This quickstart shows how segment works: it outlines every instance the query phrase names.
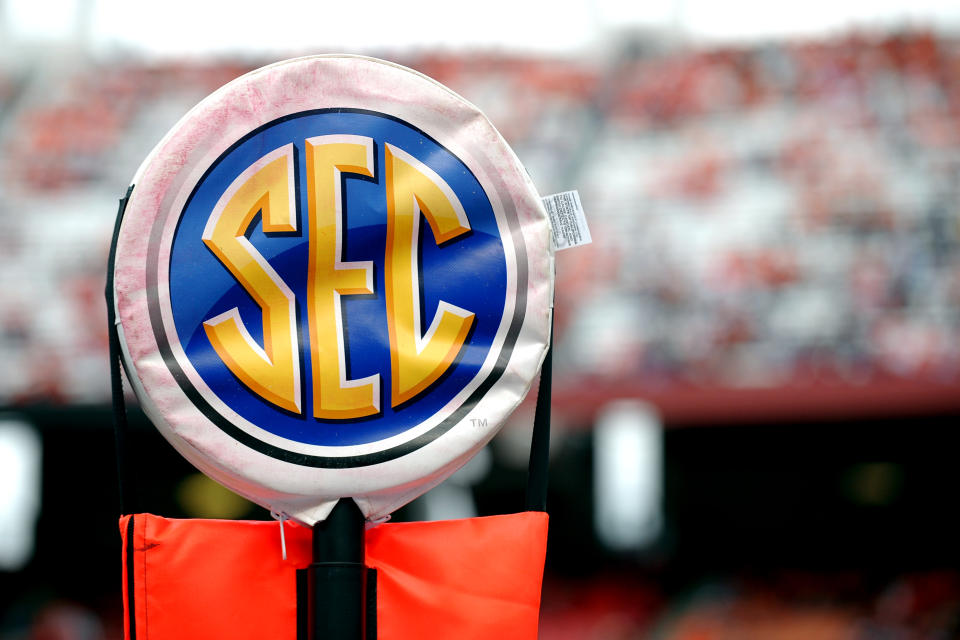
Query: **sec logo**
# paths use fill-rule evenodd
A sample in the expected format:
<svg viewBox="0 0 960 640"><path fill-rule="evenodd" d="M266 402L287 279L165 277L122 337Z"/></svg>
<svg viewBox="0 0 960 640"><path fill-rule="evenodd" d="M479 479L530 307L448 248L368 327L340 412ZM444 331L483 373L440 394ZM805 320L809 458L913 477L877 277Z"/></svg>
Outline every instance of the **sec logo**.
<svg viewBox="0 0 960 640"><path fill-rule="evenodd" d="M340 56L299 59L268 67L234 81L197 106L157 147L138 172L118 237L115 277L118 318L130 379L147 413L175 447L203 471L247 497L308 524L321 519L339 497L353 497L369 517L384 515L448 476L492 436L527 391L546 350L552 297L552 253L545 214L522 166L482 114L451 91L407 69L372 59Z"/></svg>
<svg viewBox="0 0 960 640"><path fill-rule="evenodd" d="M271 456L317 466L377 463L439 436L472 403L471 397L487 378L503 373L495 367L501 353L509 358L516 300L507 300L508 287L515 290L518 265L507 220L498 220L487 194L467 166L443 146L409 124L376 112L340 110L304 112L263 126L232 146L206 173L191 194L178 221L169 256L169 315L173 325L155 327L170 356L166 359L186 392L194 394L216 424L244 443ZM376 443L423 425L414 444L344 459L322 455L325 447ZM276 439L258 435L248 425L256 425ZM288 442L314 446L293 449Z"/></svg>

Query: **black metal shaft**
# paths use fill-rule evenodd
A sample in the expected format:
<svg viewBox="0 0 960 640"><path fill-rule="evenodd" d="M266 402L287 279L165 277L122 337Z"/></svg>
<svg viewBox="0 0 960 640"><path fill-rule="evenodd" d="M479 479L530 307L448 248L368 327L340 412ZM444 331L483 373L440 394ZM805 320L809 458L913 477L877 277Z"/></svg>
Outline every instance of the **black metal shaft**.
<svg viewBox="0 0 960 640"><path fill-rule="evenodd" d="M326 520L315 525L312 531L312 545L313 561L308 569L308 616L309 640L363 640L365 636L365 585L364 548L365 522L363 514L352 499L344 498L338 502Z"/></svg>

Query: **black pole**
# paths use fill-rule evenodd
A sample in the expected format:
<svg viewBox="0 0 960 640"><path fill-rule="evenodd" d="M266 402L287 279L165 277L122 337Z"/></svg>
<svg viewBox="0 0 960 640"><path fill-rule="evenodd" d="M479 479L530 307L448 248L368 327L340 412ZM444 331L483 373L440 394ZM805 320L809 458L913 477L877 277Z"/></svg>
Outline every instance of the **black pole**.
<svg viewBox="0 0 960 640"><path fill-rule="evenodd" d="M326 520L317 523L312 529L312 545L313 561L308 569L308 616L309 640L363 640L365 636L365 583L364 550L365 518L356 503L351 498L344 498L338 502Z"/></svg>

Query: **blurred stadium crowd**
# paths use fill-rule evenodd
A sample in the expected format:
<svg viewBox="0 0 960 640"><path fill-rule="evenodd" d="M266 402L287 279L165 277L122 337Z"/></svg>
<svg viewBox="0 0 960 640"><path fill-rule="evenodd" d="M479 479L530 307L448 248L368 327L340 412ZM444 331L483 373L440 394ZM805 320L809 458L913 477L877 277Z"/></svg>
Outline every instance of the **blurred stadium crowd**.
<svg viewBox="0 0 960 640"><path fill-rule="evenodd" d="M569 327L571 359L611 375L770 385L805 376L832 376L858 381L889 375L956 379L960 362L957 342L960 263L957 252L960 121L960 48L926 33L872 40L854 37L828 42L723 51L623 63L610 73L603 124L576 180L591 208L598 242L593 255L576 256L586 265L605 265L572 287L562 280L558 295L573 299L558 306L577 310ZM611 316L623 318L614 343L598 349L588 336L611 335L599 329ZM591 297L609 304L583 305Z"/></svg>
<svg viewBox="0 0 960 640"><path fill-rule="evenodd" d="M542 193L579 188L591 224L594 245L558 256L557 355L561 375L635 379L643 383L778 387L809 378L858 384L896 376L952 383L960 381L960 261L957 205L960 182L960 41L922 31L883 36L853 35L827 40L690 51L643 51L627 46L601 62L464 54L420 55L399 60L452 87L484 110L519 154ZM113 60L108 64L73 61L0 69L0 359L11 375L0 376L0 402L102 402L107 394L102 286L106 250L116 203L139 162L180 115L215 88L266 60L154 63Z"/></svg>

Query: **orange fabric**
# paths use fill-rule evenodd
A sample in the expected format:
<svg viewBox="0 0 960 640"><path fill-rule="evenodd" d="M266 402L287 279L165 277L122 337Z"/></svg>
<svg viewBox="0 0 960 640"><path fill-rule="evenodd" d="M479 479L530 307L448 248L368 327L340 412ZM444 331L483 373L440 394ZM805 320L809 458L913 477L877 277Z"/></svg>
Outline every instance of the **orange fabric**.
<svg viewBox="0 0 960 640"><path fill-rule="evenodd" d="M281 560L278 524L205 520L175 520L144 514L134 516L133 543L133 593L137 640L209 640L219 638L296 638L296 594L295 569L309 563L309 530L286 526L289 562ZM125 520L120 522L124 541L124 571L128 568ZM291 545L293 537L300 543Z"/></svg>
<svg viewBox="0 0 960 640"><path fill-rule="evenodd" d="M288 560L281 559L279 523L267 522L168 519L142 513L134 517L131 545L127 544L129 515L119 521L123 545L124 608L129 617L128 567L132 567L134 616L137 640L234 640L271 638L296 640L296 570L310 563L310 530L288 522L285 526ZM382 640L437 638L516 640L535 640L547 533L547 514L536 512L441 522L384 524L367 531L366 565L378 570L377 599L378 638Z"/></svg>
<svg viewBox="0 0 960 640"><path fill-rule="evenodd" d="M547 529L547 514L538 511L518 514L448 521L386 524L367 532L366 565L378 569L378 639L385 640L444 638L491 640L532 640L536 638Z"/></svg>

